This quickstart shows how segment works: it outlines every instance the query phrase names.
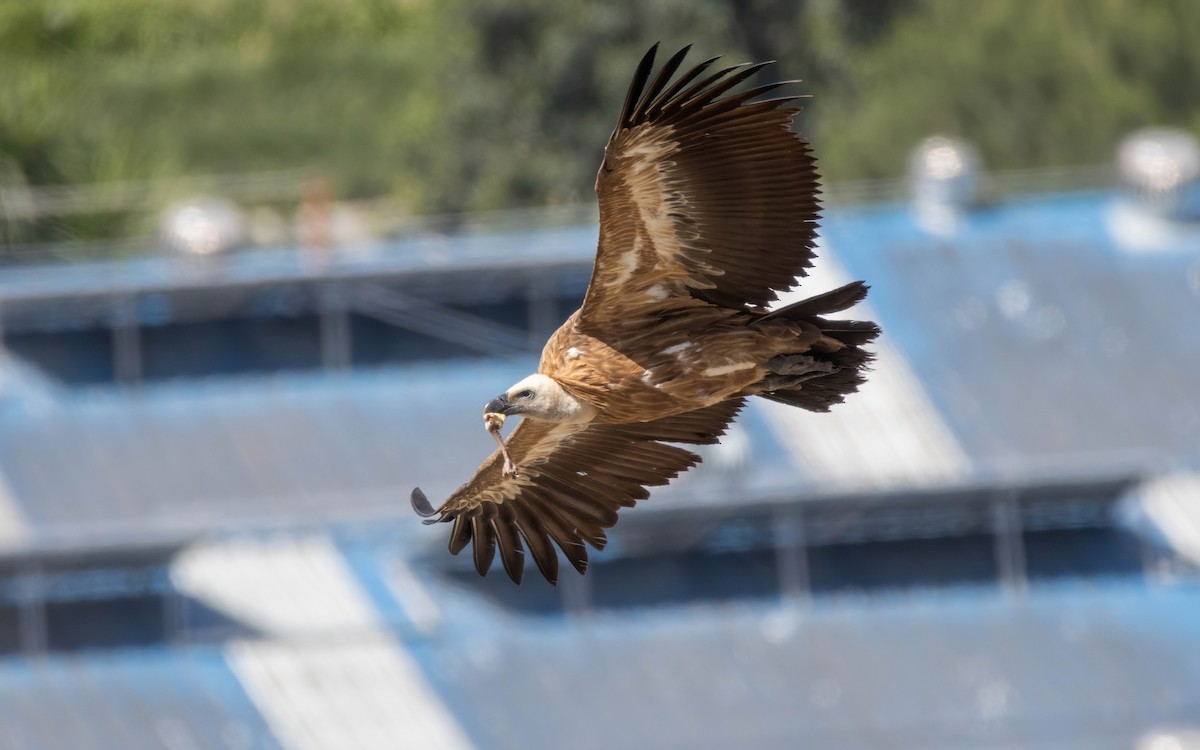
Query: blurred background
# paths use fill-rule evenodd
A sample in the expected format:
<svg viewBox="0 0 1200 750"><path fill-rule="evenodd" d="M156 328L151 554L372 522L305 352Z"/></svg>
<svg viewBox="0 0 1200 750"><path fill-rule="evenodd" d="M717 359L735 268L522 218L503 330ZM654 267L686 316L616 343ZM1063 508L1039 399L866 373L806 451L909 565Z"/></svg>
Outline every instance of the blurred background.
<svg viewBox="0 0 1200 750"><path fill-rule="evenodd" d="M1200 747L1200 54L1200 3L1168 1L666 0L650 3L424 0L27 0L0 5L0 748L729 748L967 748L1184 750ZM435 501L452 491L494 447L478 418L482 403L534 367L543 341L581 301L596 244L593 177L634 67L652 42L736 61L772 59L811 96L796 126L814 142L826 184L821 256L800 297L861 277L874 289L852 316L881 322L878 364L866 388L826 416L755 402L699 467L626 513L587 576L513 586L498 572L482 580L410 512L407 495L419 483Z"/></svg>

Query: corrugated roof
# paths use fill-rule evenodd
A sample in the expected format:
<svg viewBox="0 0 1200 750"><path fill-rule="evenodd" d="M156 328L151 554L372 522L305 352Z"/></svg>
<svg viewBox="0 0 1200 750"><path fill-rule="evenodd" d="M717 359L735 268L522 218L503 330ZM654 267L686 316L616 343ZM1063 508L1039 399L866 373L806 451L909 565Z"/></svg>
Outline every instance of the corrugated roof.
<svg viewBox="0 0 1200 750"><path fill-rule="evenodd" d="M407 503L407 490L428 477L465 476L492 447L478 416L481 403L527 370L528 363L499 362L460 368L445 365L333 377L298 375L270 379L216 380L148 387L136 392L116 389L59 392L54 401L0 415L0 463L29 523L36 527L104 527L132 521L149 528L202 528L214 521L310 518L347 509L384 509Z"/></svg>
<svg viewBox="0 0 1200 750"><path fill-rule="evenodd" d="M188 532L240 522L292 522L356 516L362 513L408 513L408 493L419 484L433 497L449 494L495 448L479 417L482 404L536 367L534 360L449 363L337 375L285 375L269 379L213 380L146 387L138 391L114 389L57 392L55 399L0 415L0 463L33 540L79 533L98 534L131 526L145 531ZM795 474L768 428L752 415L733 431L743 437L742 446L719 446L708 451L709 461L694 477L721 481L707 487L708 500L723 500L735 479L741 488L790 484ZM755 456L753 478L746 457Z"/></svg>
<svg viewBox="0 0 1200 750"><path fill-rule="evenodd" d="M655 615L593 616L561 626L511 625L493 615L472 620L490 625L422 646L426 667L479 746L499 748L558 747L821 748L825 750L895 747L913 748L1016 747L1039 750L1129 750L1139 737L1166 726L1200 723L1200 615L1194 590L1144 590L1115 588L1087 591L1072 589L1019 599L962 593L953 599L905 598L871 607L837 605L806 610L735 608Z"/></svg>
<svg viewBox="0 0 1200 750"><path fill-rule="evenodd" d="M1035 750L1125 750L1161 730L1200 725L1200 589L1194 581L1165 586L1103 581L1042 586L1016 597L988 588L818 600L806 606L766 602L598 611L581 617L527 617L503 610L434 576L405 584L393 563L400 550L368 533L359 538L269 536L212 541L180 559L177 578L207 602L262 628L264 638L237 638L220 648L153 649L0 663L0 746L94 748L262 747L439 747L522 748L559 747L819 747L825 750L862 750L891 747L943 749L1019 747ZM421 627L414 615L432 605L435 612ZM253 577L255 596L240 590Z"/></svg>
<svg viewBox="0 0 1200 750"><path fill-rule="evenodd" d="M181 589L236 620L252 625L268 637L233 640L225 645L225 656L255 705L289 750L322 750L326 748L385 748L406 747L451 750L470 746L445 705L438 700L413 658L386 630L382 618L328 532L295 536L245 537L214 541L188 549L174 562L172 577Z"/></svg>
<svg viewBox="0 0 1200 750"><path fill-rule="evenodd" d="M191 648L182 650L142 650L99 655L0 661L0 747L18 749L68 748L75 750L178 750L182 748L237 748L241 750L274 750L282 747L258 714L217 649Z"/></svg>
<svg viewBox="0 0 1200 750"><path fill-rule="evenodd" d="M1111 199L1105 192L1042 197L995 206L965 216L952 237L924 233L905 205L831 211L825 222L823 258L804 294L817 292L846 278L866 278L874 285L868 307L850 313L878 318L884 329L877 372L862 394L824 416L757 403L744 412L733 435L697 470L655 496L655 503L716 502L787 487L836 492L1062 475L1134 473L1200 465L1200 393L1193 374L1200 371L1200 255L1181 250L1134 254L1121 250L1105 230ZM479 424L479 405L535 367L532 359L455 361L378 371L195 381L125 390L58 391L51 396L9 398L0 419L0 466L7 478L17 521L36 532L132 523L140 529L191 529L229 520L302 520L366 512L403 512L408 491L419 483L433 499L444 496L465 479L493 447ZM397 272L549 262L590 263L595 231L586 227L488 237L427 239L421 250L391 258ZM251 276L276 261L228 259ZM380 272L379 258L362 260L362 273ZM25 283L6 274L4 294ZM62 278L85 280L88 273L62 270Z"/></svg>
<svg viewBox="0 0 1200 750"><path fill-rule="evenodd" d="M1200 315L1200 245L1151 255L1124 253L1105 229L1113 198L1105 192L1045 197L993 207L967 216L955 237L936 237L922 232L905 205L831 215L824 231L827 244L851 275L872 280L871 303L882 321L887 341L900 349L976 470L1006 473L1120 463L1145 469L1200 463L1200 394L1194 373L1200 372L1200 338L1194 326Z"/></svg>

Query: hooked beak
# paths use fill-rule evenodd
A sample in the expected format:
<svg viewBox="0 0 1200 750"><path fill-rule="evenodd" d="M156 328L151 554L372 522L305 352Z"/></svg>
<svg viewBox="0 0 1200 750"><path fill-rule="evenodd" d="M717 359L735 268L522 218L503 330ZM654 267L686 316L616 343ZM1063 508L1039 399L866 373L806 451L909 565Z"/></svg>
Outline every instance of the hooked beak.
<svg viewBox="0 0 1200 750"><path fill-rule="evenodd" d="M507 399L506 395L502 394L488 402L484 408L484 414L495 413L510 415L517 413L518 407Z"/></svg>

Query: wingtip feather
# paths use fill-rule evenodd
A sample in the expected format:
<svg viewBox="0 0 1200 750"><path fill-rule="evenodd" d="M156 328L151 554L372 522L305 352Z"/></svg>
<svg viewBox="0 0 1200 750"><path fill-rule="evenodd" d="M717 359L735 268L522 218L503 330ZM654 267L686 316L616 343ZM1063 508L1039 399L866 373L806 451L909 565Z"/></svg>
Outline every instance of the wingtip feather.
<svg viewBox="0 0 1200 750"><path fill-rule="evenodd" d="M524 574L525 550L517 527L516 512L512 506L508 504L493 506L487 523L505 571L514 584L520 584Z"/></svg>
<svg viewBox="0 0 1200 750"><path fill-rule="evenodd" d="M496 538L488 531L485 520L475 515L472 519L472 534L474 542L473 549L473 561L477 572L482 576L486 577L494 558L496 549Z"/></svg>
<svg viewBox="0 0 1200 750"><path fill-rule="evenodd" d="M629 126L637 107L653 66L659 45L657 41L644 55L637 68L627 93L626 99L622 108L618 129Z"/></svg>
<svg viewBox="0 0 1200 750"><path fill-rule="evenodd" d="M631 120L630 125L645 119L649 111L658 100L671 78L677 71L693 45L688 44L673 54L662 66L652 82L644 91L630 116Z"/></svg>
<svg viewBox="0 0 1200 750"><path fill-rule="evenodd" d="M436 511L431 504L427 497L419 487L415 487L411 493L410 500L414 511L423 518L428 518L434 515Z"/></svg>

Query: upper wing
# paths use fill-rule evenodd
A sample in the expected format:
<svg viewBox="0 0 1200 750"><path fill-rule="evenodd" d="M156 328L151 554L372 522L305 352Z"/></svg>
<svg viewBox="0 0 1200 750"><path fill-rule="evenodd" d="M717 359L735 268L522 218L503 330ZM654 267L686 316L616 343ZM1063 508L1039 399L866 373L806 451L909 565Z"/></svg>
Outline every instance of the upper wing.
<svg viewBox="0 0 1200 750"><path fill-rule="evenodd" d="M418 514L435 517L426 522L453 522L449 547L454 555L474 540L474 564L481 576L488 572L498 545L505 572L517 583L522 579L526 547L548 582L557 583L558 559L550 541L555 542L579 573L585 573L588 559L584 541L601 550L608 540L603 530L616 524L619 507L629 507L650 495L645 487L662 485L700 460L695 454L669 443L715 444L743 403L741 398L652 422L625 424L560 424L523 420L507 441L507 449L520 469L519 477L504 477L499 450L483 463L474 476L435 511L418 487L411 496Z"/></svg>
<svg viewBox="0 0 1200 750"><path fill-rule="evenodd" d="M734 309L765 307L810 267L819 210L818 179L808 143L788 129L797 108L786 106L797 97L750 101L788 81L725 96L726 92L761 69L765 64L731 67L701 78L715 58L696 66L668 87L688 48L673 56L648 86L656 45L643 59L631 85L617 126L608 144L596 184L600 210L600 238L592 279L580 315L584 328L620 326L622 322L703 301Z"/></svg>

